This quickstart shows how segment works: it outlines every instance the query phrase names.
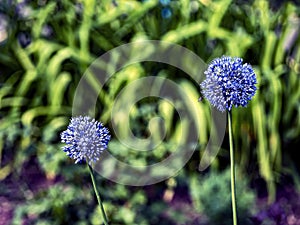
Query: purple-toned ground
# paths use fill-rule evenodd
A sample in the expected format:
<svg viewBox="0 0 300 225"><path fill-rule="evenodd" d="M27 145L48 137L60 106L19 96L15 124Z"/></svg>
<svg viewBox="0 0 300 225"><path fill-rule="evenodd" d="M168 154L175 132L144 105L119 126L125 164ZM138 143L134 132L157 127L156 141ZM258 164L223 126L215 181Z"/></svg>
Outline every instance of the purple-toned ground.
<svg viewBox="0 0 300 225"><path fill-rule="evenodd" d="M0 225L10 225L14 215L14 211L17 205L33 198L35 194L42 190L46 190L53 185L63 181L62 179L54 178L47 178L38 167L37 163L31 161L25 165L18 178L12 174L2 181L1 180L0 193ZM290 185L278 188L277 198L275 202L269 205L268 206L266 198L257 198L257 212L252 219L254 225L300 225L300 194ZM187 189L176 189L172 192L165 191L161 195L164 202L168 205L168 209L162 213L162 217L171 222L170 225L208 225L207 218L203 215L199 215L193 207L190 198L187 193L189 193ZM159 189L149 186L145 188L145 190L149 198L156 196ZM182 214L185 219L189 220L184 223L172 220L172 216L175 212L177 216ZM24 224L31 224L25 219L23 223Z"/></svg>

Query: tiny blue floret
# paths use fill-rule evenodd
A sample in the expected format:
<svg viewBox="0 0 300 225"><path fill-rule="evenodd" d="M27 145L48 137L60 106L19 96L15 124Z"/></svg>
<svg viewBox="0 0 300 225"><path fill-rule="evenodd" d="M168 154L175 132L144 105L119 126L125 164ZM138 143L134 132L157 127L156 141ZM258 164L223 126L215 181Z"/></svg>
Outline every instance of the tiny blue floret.
<svg viewBox="0 0 300 225"><path fill-rule="evenodd" d="M169 5L171 0L160 0L160 3L164 6L165 6Z"/></svg>
<svg viewBox="0 0 300 225"><path fill-rule="evenodd" d="M161 14L164 19L167 19L171 17L172 16L172 12L170 8L169 7L165 7L161 10Z"/></svg>
<svg viewBox="0 0 300 225"><path fill-rule="evenodd" d="M234 58L227 56L223 56L220 58L216 58L209 64L207 70L203 73L206 75L206 79L200 84L201 89L204 96L211 104L219 110L223 112L227 110L231 112L232 106L236 107L241 106L245 107L255 94L257 89L255 85L257 84L256 76L251 66L247 63L243 64L243 60L239 57Z"/></svg>
<svg viewBox="0 0 300 225"><path fill-rule="evenodd" d="M109 130L104 127L102 123L90 118L89 116L78 116L71 119L67 129L61 133L61 141L67 145L62 148L70 158L75 159L75 163L86 161L89 163L98 161L102 152L107 149L111 136L109 134Z"/></svg>

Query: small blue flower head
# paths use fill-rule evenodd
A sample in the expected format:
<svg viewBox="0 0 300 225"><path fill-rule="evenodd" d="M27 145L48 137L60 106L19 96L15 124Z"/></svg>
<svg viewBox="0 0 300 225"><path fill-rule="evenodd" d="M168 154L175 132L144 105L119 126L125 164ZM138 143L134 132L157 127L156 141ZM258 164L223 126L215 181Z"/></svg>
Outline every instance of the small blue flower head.
<svg viewBox="0 0 300 225"><path fill-rule="evenodd" d="M240 58L234 58L226 56L222 56L221 58L217 58L212 61L205 72L206 78L200 85L203 94L206 99L215 107L219 110L223 112L226 110L231 111L233 105L236 107L241 106L245 107L255 94L257 89L255 85L257 84L256 76L251 66L248 63L242 64L243 60Z"/></svg>
<svg viewBox="0 0 300 225"><path fill-rule="evenodd" d="M75 163L86 161L90 163L95 162L100 159L100 154L108 147L108 143L111 137L109 134L109 130L103 126L101 122L96 121L88 116L80 116L78 117L73 117L70 122L67 129L61 133L61 141L67 145L62 148L70 158L75 159Z"/></svg>
<svg viewBox="0 0 300 225"><path fill-rule="evenodd" d="M165 7L161 10L161 14L164 19L167 19L171 17L172 16L172 12L170 8L169 7Z"/></svg>
<svg viewBox="0 0 300 225"><path fill-rule="evenodd" d="M171 0L160 0L160 3L164 6L166 6L170 4Z"/></svg>

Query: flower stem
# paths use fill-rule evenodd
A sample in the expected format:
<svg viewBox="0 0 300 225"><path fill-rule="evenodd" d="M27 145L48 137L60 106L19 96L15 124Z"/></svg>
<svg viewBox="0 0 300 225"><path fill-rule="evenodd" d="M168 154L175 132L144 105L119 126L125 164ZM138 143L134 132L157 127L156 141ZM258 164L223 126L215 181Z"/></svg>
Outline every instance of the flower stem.
<svg viewBox="0 0 300 225"><path fill-rule="evenodd" d="M102 215L104 220L104 224L107 225L108 225L108 220L103 206L102 201L96 186L95 181L95 180L91 166L88 163L89 172L92 180L94 191L96 195L98 203L101 209Z"/></svg>
<svg viewBox="0 0 300 225"><path fill-rule="evenodd" d="M230 165L231 183L231 187L232 205L233 221L233 225L237 225L237 214L236 201L236 197L235 178L235 170L234 151L233 146L232 127L231 114L232 113L228 112L228 116L229 134L230 154Z"/></svg>

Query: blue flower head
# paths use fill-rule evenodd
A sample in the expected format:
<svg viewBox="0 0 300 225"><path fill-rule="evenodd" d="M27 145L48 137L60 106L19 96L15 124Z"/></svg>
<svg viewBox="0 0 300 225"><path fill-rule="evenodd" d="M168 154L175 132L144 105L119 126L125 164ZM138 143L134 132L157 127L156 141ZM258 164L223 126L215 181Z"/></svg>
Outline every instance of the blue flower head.
<svg viewBox="0 0 300 225"><path fill-rule="evenodd" d="M226 56L222 56L221 58L217 58L212 61L205 72L206 78L200 85L203 94L206 99L215 107L219 110L223 112L226 110L231 111L233 105L236 107L241 106L245 107L255 94L257 89L255 85L257 84L256 76L251 66L246 63L242 65L243 61L241 58L234 58Z"/></svg>
<svg viewBox="0 0 300 225"><path fill-rule="evenodd" d="M171 0L160 0L160 3L164 6L166 6L170 4Z"/></svg>
<svg viewBox="0 0 300 225"><path fill-rule="evenodd" d="M164 19L167 19L171 17L172 16L172 12L170 8L169 7L165 7L161 10L161 14Z"/></svg>
<svg viewBox="0 0 300 225"><path fill-rule="evenodd" d="M74 159L76 163L84 161L91 162L95 162L100 159L100 154L108 147L108 143L111 137L109 134L109 130L103 126L101 122L96 121L87 116L80 116L78 117L74 117L71 119L67 129L61 133L61 141L67 145L62 148L70 158Z"/></svg>

